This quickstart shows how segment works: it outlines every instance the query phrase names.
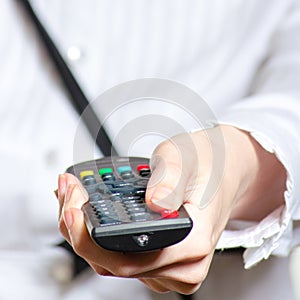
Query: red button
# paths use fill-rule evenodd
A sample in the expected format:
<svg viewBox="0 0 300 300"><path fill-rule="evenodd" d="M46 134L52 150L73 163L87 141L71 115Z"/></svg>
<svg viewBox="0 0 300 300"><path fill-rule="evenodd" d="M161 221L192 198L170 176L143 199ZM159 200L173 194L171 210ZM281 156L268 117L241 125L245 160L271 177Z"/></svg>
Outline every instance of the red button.
<svg viewBox="0 0 300 300"><path fill-rule="evenodd" d="M145 164L146 165L138 165L137 167L137 171L140 172L142 170L150 170L150 169L149 165Z"/></svg>
<svg viewBox="0 0 300 300"><path fill-rule="evenodd" d="M179 214L177 210L164 210L160 212L162 217L163 218L167 219L168 218L176 218L180 215Z"/></svg>

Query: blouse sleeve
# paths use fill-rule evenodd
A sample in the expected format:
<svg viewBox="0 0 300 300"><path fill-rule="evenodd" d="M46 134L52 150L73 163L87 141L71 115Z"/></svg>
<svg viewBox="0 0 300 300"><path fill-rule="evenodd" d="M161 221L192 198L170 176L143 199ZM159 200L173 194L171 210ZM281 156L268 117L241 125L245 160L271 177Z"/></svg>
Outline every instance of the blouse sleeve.
<svg viewBox="0 0 300 300"><path fill-rule="evenodd" d="M245 267L249 268L263 259L267 259L271 254L278 255L287 255L292 248L300 242L299 230L300 226L297 222L300 218L300 142L300 37L300 1L295 0L288 13L272 37L269 50L268 56L258 71L249 96L232 105L220 118L220 124L228 124L247 131L268 151L275 154L284 166L287 172L286 190L284 195L286 204L274 211L259 223L230 222L220 239L217 248L227 248L241 246L246 248L244 255Z"/></svg>

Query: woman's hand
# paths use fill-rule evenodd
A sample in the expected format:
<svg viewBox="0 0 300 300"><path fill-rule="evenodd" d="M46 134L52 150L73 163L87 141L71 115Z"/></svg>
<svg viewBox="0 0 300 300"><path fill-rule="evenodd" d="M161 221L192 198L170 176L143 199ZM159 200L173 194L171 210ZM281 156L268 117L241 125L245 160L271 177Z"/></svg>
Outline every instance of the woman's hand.
<svg viewBox="0 0 300 300"><path fill-rule="evenodd" d="M124 254L105 250L95 244L90 237L85 226L83 214L80 207L88 200L88 196L81 184L75 177L69 174L59 175L58 197L60 205L59 220L60 231L73 247L76 253L84 258L94 269L99 275L137 278L143 282L150 288L158 292L176 291L185 294L193 293L197 290L207 275L217 242L229 219L234 218L256 220L261 219L278 206L283 203L283 195L285 180L285 173L284 169L275 156L262 149L247 133L230 126L220 126L209 130L182 134L176 136L160 144L154 152L151 161L152 174L147 189L146 200L150 208L157 211L167 208L172 210L177 209L183 204L193 221L193 228L187 238L177 244L155 252L143 253L130 253Z"/></svg>

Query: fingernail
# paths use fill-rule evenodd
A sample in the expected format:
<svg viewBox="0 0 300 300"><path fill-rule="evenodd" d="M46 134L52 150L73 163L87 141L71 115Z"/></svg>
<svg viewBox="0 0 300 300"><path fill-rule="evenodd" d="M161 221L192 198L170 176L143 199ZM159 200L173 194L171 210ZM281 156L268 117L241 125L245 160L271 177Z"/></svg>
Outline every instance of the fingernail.
<svg viewBox="0 0 300 300"><path fill-rule="evenodd" d="M70 229L72 227L73 223L73 218L72 214L69 210L65 210L67 211L64 211L64 221L68 229Z"/></svg>
<svg viewBox="0 0 300 300"><path fill-rule="evenodd" d="M162 186L160 187L155 189L152 193L152 197L151 202L152 202L156 203L164 200L172 194L173 190L169 189L171 188L163 187Z"/></svg>
<svg viewBox="0 0 300 300"><path fill-rule="evenodd" d="M154 205L153 209L161 211L162 209L175 210L176 210L176 204L174 191L167 187L163 187L161 186L155 190L149 202L153 204Z"/></svg>
<svg viewBox="0 0 300 300"><path fill-rule="evenodd" d="M59 174L58 183L58 195L59 199L62 199L64 197L66 189L66 179L64 175L62 173L60 176Z"/></svg>
<svg viewBox="0 0 300 300"><path fill-rule="evenodd" d="M68 184L67 190L65 196L65 202L71 201L70 200L71 196L73 192L75 185L76 184L70 184L69 186Z"/></svg>
<svg viewBox="0 0 300 300"><path fill-rule="evenodd" d="M161 211L167 209L171 209L171 207L169 206L171 206L169 202L164 199L155 199L155 198L151 200L152 204L155 205L157 211L158 208L160 212Z"/></svg>
<svg viewBox="0 0 300 300"><path fill-rule="evenodd" d="M86 199L90 198L89 197L89 195L86 189L81 185L79 185L79 188L81 192L83 197Z"/></svg>

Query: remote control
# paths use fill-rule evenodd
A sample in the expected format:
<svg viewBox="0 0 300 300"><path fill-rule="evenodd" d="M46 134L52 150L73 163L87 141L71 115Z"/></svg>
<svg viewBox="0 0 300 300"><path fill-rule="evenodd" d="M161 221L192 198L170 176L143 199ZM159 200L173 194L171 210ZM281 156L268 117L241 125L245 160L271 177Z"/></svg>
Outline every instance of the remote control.
<svg viewBox="0 0 300 300"><path fill-rule="evenodd" d="M89 200L83 205L82 209L85 215L85 222L92 239L99 245L108 250L126 252L139 252L157 250L172 245L181 241L188 235L192 227L192 221L183 206L177 211L170 211L166 210L159 213L150 210L145 203L145 193L148 181L151 174L148 159L139 157L107 157L99 159L85 162L74 165L65 170L79 178L89 195Z"/></svg>

